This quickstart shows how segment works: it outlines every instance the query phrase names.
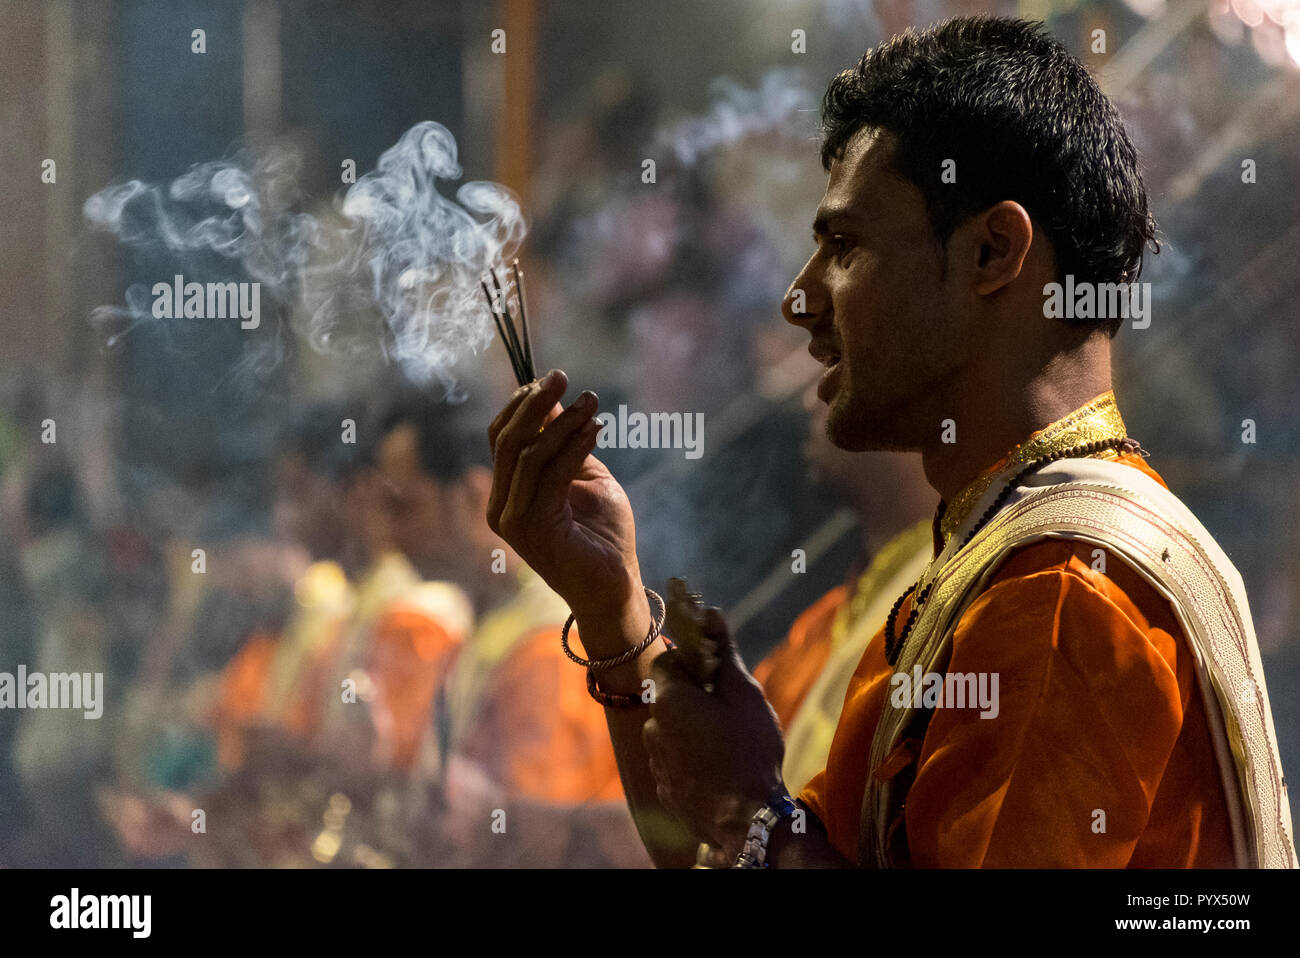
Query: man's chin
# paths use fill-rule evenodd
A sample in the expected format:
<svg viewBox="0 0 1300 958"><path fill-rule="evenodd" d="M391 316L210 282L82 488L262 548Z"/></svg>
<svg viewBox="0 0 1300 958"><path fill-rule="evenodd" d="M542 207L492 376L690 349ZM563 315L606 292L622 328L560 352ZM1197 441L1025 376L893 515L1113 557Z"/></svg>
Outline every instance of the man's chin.
<svg viewBox="0 0 1300 958"><path fill-rule="evenodd" d="M890 417L881 417L851 409L836 398L830 406L826 426L826 435L830 442L838 448L852 452L883 451L906 451L914 447L906 442L904 438L896 434L897 423Z"/></svg>

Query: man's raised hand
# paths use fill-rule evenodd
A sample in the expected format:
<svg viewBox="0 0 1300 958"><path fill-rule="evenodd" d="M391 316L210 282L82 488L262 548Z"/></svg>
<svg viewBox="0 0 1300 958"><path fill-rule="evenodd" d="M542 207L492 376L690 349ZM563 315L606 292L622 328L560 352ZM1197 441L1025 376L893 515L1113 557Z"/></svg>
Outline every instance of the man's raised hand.
<svg viewBox="0 0 1300 958"><path fill-rule="evenodd" d="M645 607L636 553L634 519L626 494L604 465L592 455L599 432L596 394L584 391L567 409L559 404L568 384L564 373L556 369L541 380L519 388L489 426L494 466L487 521L568 604L580 621L626 620L627 610ZM622 648L594 649L584 640L590 655L617 654Z"/></svg>

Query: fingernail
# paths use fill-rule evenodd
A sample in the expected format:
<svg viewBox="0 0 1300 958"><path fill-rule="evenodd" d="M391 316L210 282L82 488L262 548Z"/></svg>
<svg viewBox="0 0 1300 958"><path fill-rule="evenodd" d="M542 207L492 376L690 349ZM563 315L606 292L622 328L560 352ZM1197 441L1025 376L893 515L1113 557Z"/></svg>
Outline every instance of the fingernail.
<svg viewBox="0 0 1300 958"><path fill-rule="evenodd" d="M588 390L584 390L580 395L576 401L582 411L593 409L598 405L598 396L592 391Z"/></svg>
<svg viewBox="0 0 1300 958"><path fill-rule="evenodd" d="M557 369L553 369L541 380L540 385L544 388L548 388L557 384L560 376L560 371Z"/></svg>

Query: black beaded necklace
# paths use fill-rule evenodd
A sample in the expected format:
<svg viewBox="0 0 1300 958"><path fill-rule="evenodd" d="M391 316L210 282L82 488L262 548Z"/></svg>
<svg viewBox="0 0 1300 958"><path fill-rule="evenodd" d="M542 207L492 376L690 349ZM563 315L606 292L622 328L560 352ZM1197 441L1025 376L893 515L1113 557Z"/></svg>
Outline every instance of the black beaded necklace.
<svg viewBox="0 0 1300 958"><path fill-rule="evenodd" d="M1108 449L1119 450L1124 449L1126 453L1143 453L1140 444L1135 440L1125 437L1090 442L1068 449L1057 451L1031 461L1011 478L958 547L958 551L968 545L973 538L997 513L1015 488L1029 475L1044 466L1060 459L1090 457ZM919 594L912 606L901 635L895 638L895 627L902 603L918 588L919 580L903 593L892 606L886 623L885 636L885 654L888 665L895 666L904 644L918 616L919 610L928 597L935 582L930 582Z"/></svg>

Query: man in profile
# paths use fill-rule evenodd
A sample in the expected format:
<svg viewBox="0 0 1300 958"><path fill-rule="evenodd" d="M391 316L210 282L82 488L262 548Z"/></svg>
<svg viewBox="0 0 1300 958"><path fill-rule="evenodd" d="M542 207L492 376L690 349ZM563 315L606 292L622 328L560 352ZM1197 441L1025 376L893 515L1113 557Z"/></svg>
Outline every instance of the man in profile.
<svg viewBox="0 0 1300 958"><path fill-rule="evenodd" d="M1262 669L1240 577L1194 516L1167 490L1124 425L1110 383L1111 342L1124 316L1089 309L1068 319L1048 307L1053 283L1096 293L1135 281L1154 226L1134 149L1115 110L1080 63L1035 23L975 16L897 35L833 80L825 96L822 158L830 177L813 225L815 249L785 298L785 317L810 332L810 352L827 367L818 394L828 406L827 436L840 448L916 450L941 501L933 525L933 562L893 605L853 676L825 768L792 800L781 772L783 741L768 704L736 656L720 611L707 611L703 628L724 651L709 693L678 653L657 642L639 570L632 511L618 483L594 456L596 398L588 393L562 409L567 379L558 371L517 391L489 429L496 464L488 520L570 605L588 660L622 662L596 673L627 797L651 857L661 866L689 866L699 840L721 848L741 867L1150 867L1295 866L1289 811ZM638 697L647 679L657 691L651 704Z"/></svg>

